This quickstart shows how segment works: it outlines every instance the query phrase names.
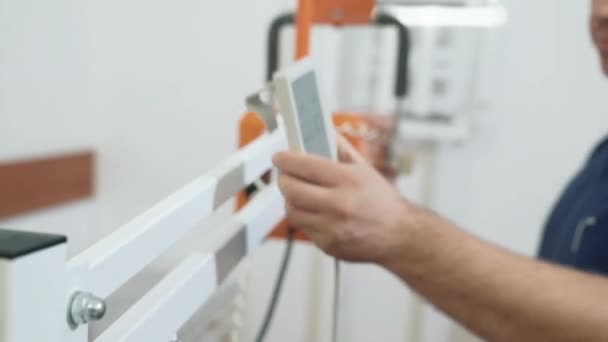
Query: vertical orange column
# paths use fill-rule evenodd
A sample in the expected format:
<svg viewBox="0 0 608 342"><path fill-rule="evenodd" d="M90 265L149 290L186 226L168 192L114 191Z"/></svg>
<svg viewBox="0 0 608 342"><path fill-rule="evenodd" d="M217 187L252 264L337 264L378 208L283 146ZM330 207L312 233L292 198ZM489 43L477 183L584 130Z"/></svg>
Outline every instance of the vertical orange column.
<svg viewBox="0 0 608 342"><path fill-rule="evenodd" d="M247 112L244 117L242 117L239 123L239 147L242 148L246 146L264 134L266 128L264 123L260 116L255 113L251 112ZM240 209L246 205L249 199L249 195L245 191L241 191L237 196L237 200L236 205L237 209Z"/></svg>
<svg viewBox="0 0 608 342"><path fill-rule="evenodd" d="M311 34L314 17L314 4L313 0L299 0L299 4L296 21L296 61L309 55L310 49Z"/></svg>

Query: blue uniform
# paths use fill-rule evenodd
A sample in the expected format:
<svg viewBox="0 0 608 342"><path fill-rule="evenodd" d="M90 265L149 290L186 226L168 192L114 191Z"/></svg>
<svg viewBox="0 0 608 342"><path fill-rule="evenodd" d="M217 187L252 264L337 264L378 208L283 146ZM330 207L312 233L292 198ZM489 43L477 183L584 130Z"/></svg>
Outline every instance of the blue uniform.
<svg viewBox="0 0 608 342"><path fill-rule="evenodd" d="M608 275L608 138L599 145L595 149L585 166L570 183L549 218L545 229L540 248L539 257L544 260L592 272Z"/></svg>

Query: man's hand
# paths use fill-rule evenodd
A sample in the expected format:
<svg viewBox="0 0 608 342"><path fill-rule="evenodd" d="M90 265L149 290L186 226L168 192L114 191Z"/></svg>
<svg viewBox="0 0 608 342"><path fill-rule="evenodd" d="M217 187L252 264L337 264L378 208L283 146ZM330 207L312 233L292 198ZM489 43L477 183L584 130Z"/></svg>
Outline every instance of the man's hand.
<svg viewBox="0 0 608 342"><path fill-rule="evenodd" d="M395 188L382 177L372 166L368 164L346 140L339 135L338 140L339 162L334 162L321 157L299 153L284 152L275 155L273 161L280 171L279 186L286 200L287 214L289 222L302 230L322 249L330 255L349 261L384 263L403 248L403 240L407 238L406 226L407 214L412 208L400 195Z"/></svg>
<svg viewBox="0 0 608 342"><path fill-rule="evenodd" d="M442 310L486 340L497 341L608 341L608 329L606 325L608 314L608 282L605 277L591 275L539 262L510 252L472 236L438 216L416 208L400 197L396 190L344 141L339 142L340 162L333 162L320 157L294 153L280 153L274 156L274 163L282 172L279 185L287 201L288 219L297 227L303 229L316 244L329 254L348 261L373 262L385 267Z"/></svg>

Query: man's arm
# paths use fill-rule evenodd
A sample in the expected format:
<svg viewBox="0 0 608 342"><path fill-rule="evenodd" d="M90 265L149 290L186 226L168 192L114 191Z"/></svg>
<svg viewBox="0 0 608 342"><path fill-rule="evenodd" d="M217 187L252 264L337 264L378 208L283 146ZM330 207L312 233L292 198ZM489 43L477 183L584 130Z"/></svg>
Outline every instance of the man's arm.
<svg viewBox="0 0 608 342"><path fill-rule="evenodd" d="M547 264L514 254L473 237L446 220L410 204L349 146L342 142L340 146L341 163L335 163L318 157L291 153L282 153L275 156L274 162L281 171L280 186L286 200L288 219L295 225L306 232L317 245L329 254L348 261L374 262L388 269L442 310L483 338L494 341L608 341L608 280L598 276L590 275Z"/></svg>
<svg viewBox="0 0 608 342"><path fill-rule="evenodd" d="M473 237L446 221L429 213L420 211L416 230L405 243L402 255L397 254L383 265L445 312L480 336L491 341L608 341L608 281L602 277L583 273L552 265L514 254L503 249Z"/></svg>

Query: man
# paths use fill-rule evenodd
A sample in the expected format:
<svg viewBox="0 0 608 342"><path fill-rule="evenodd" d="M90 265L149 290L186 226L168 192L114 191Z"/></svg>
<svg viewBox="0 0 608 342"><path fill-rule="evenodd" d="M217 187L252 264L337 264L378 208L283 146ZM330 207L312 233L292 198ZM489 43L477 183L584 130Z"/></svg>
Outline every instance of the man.
<svg viewBox="0 0 608 342"><path fill-rule="evenodd" d="M541 248L541 257L552 262L574 266L596 272L586 273L517 255L471 236L445 219L415 206L406 200L370 166L343 139L339 139L340 162L333 162L319 157L294 153L280 153L274 156L274 164L281 170L280 187L285 197L289 221L306 232L315 243L327 253L344 260L356 262L373 262L389 270L438 307L480 336L490 341L608 341L608 278L596 274L608 272L608 141L600 144L583 170L570 185L549 220ZM608 0L592 0L591 30L594 42L600 54L604 72L608 75Z"/></svg>

